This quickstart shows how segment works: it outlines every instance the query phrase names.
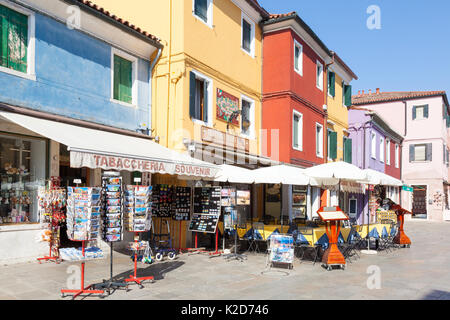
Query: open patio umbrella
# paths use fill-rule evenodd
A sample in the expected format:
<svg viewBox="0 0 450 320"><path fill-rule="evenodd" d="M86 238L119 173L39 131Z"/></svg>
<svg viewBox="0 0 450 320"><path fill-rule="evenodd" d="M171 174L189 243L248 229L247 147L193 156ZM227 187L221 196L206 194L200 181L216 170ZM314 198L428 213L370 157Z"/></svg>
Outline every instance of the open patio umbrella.
<svg viewBox="0 0 450 320"><path fill-rule="evenodd" d="M214 176L214 181L221 182L239 183L246 184L253 184L255 180L254 175L254 170L251 170L239 167L226 164L218 165L219 169L215 177Z"/></svg>
<svg viewBox="0 0 450 320"><path fill-rule="evenodd" d="M377 185L394 186L400 187L404 185L402 181L388 175L384 173L371 169L365 169L364 172L366 172L369 184Z"/></svg>
<svg viewBox="0 0 450 320"><path fill-rule="evenodd" d="M304 169L298 167L282 164L284 165L279 165L262 168L253 170L254 175L256 184L279 184L282 186L283 184L290 185L303 185L318 184L314 179L312 179L304 173ZM281 208L281 233L283 228L283 204ZM283 203L282 198L281 200L281 205Z"/></svg>

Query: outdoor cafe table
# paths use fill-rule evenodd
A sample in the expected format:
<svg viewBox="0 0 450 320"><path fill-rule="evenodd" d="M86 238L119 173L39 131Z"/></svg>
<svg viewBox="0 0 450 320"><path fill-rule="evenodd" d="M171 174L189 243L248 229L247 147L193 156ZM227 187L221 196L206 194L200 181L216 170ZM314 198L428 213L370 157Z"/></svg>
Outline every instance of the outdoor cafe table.
<svg viewBox="0 0 450 320"><path fill-rule="evenodd" d="M326 230L325 226L321 226L313 228L313 236L305 234L306 235L302 234L303 239L307 240L311 246L314 238L315 244L328 245L328 239L326 235ZM374 223L369 225L369 233L372 237L377 238L381 238L383 234L385 235L390 233L391 224ZM267 240L272 233L288 233L289 226L284 224L282 229L280 225L264 225L264 237L260 237ZM242 239L247 236L251 233L252 226L251 222L248 222L246 228L238 228L238 236ZM347 227L341 227L339 239L342 241L347 242L347 240L351 230L351 228ZM367 225L362 225L361 229L358 233L363 239L368 235L367 229ZM223 234L223 223L219 221L218 228L221 234ZM299 225L299 227L304 227L304 225Z"/></svg>

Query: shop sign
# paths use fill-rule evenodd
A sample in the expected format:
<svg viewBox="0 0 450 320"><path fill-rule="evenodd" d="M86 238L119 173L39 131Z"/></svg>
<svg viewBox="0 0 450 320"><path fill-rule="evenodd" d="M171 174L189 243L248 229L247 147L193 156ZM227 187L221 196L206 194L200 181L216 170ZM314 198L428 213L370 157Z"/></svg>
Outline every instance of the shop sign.
<svg viewBox="0 0 450 320"><path fill-rule="evenodd" d="M403 191L413 192L413 188L409 186L403 185L402 188Z"/></svg>
<svg viewBox="0 0 450 320"><path fill-rule="evenodd" d="M206 167L199 166L158 161L142 160L124 157L98 155L78 152L71 152L70 156L71 160L70 163L72 168L79 168L83 167L94 168L99 168L107 170L119 170L144 172L166 174L172 174L192 176L203 177L212 177L216 174L215 169Z"/></svg>
<svg viewBox="0 0 450 320"><path fill-rule="evenodd" d="M201 137L202 141L210 143L220 147L248 152L249 152L249 140L245 138L236 136L210 128L203 126L201 130Z"/></svg>
<svg viewBox="0 0 450 320"><path fill-rule="evenodd" d="M216 113L216 118L237 126L239 125L238 118L237 115L231 119L232 114L239 111L239 98L231 95L220 89L217 89Z"/></svg>

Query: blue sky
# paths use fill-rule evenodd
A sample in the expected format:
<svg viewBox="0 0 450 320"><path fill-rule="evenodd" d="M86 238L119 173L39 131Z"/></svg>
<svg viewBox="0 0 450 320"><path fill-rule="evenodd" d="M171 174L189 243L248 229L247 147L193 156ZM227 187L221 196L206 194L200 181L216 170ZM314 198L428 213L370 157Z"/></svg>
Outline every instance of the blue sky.
<svg viewBox="0 0 450 320"><path fill-rule="evenodd" d="M331 50L336 51L358 76L360 80L352 82L354 95L360 90L366 90L380 88L381 91L411 91L444 90L450 95L450 1L446 0L343 0L259 0L260 4L271 13L284 13L296 11L326 45ZM365 12L370 5L378 5L381 10L381 30L369 30L366 23L371 14Z"/></svg>

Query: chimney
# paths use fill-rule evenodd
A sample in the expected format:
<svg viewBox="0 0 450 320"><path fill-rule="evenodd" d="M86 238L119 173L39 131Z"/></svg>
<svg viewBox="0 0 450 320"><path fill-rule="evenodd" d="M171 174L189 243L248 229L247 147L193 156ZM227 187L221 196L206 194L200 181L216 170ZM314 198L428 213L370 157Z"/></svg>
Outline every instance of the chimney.
<svg viewBox="0 0 450 320"><path fill-rule="evenodd" d="M362 91L362 95L364 95L365 91L363 89Z"/></svg>
<svg viewBox="0 0 450 320"><path fill-rule="evenodd" d="M362 95L361 94L361 92L362 91L358 90L358 96Z"/></svg>
<svg viewBox="0 0 450 320"><path fill-rule="evenodd" d="M380 88L376 88L376 93L379 94L380 92Z"/></svg>
<svg viewBox="0 0 450 320"><path fill-rule="evenodd" d="M373 94L372 93L371 89L369 89L369 95Z"/></svg>

